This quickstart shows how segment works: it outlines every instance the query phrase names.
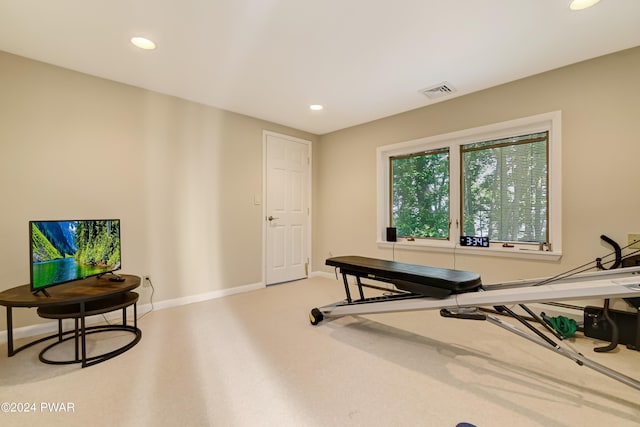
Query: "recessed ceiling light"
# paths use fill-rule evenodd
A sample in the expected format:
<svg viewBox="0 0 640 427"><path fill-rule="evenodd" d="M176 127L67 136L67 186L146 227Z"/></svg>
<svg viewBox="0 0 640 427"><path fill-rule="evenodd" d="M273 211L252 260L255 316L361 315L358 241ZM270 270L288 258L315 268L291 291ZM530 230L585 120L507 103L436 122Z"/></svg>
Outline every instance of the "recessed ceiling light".
<svg viewBox="0 0 640 427"><path fill-rule="evenodd" d="M130 40L132 44L141 49L148 50L153 50L156 48L156 44L151 40L143 37L132 37Z"/></svg>
<svg viewBox="0 0 640 427"><path fill-rule="evenodd" d="M593 6L601 0L573 0L569 6L571 10L580 10L588 8Z"/></svg>
<svg viewBox="0 0 640 427"><path fill-rule="evenodd" d="M312 110L317 111L324 109L323 108L323 106L319 104L313 104L308 107Z"/></svg>

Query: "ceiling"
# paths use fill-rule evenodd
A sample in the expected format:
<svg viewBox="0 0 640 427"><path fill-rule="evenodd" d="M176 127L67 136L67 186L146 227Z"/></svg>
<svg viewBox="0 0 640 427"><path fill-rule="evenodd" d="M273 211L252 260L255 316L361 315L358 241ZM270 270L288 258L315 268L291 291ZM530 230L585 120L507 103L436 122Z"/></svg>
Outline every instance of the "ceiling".
<svg viewBox="0 0 640 427"><path fill-rule="evenodd" d="M428 105L605 54L640 45L640 0L603 0L591 9L575 12L569 10L567 0L173 0L0 0L0 50L59 66L282 124L319 135ZM445 82L456 91L432 101L420 90ZM128 40L136 34L154 39L158 47L153 51L143 51L132 46ZM324 104L323 111L310 111L309 104Z"/></svg>

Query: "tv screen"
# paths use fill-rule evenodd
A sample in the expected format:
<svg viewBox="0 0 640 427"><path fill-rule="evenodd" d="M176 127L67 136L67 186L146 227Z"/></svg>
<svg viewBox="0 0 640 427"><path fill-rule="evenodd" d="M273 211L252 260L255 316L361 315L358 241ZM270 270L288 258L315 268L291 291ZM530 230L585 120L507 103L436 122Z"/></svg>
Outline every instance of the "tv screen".
<svg viewBox="0 0 640 427"><path fill-rule="evenodd" d="M35 292L51 286L76 280L107 273L120 269L121 263L120 220L116 219L104 220L37 221L29 221L31 261L31 291Z"/></svg>

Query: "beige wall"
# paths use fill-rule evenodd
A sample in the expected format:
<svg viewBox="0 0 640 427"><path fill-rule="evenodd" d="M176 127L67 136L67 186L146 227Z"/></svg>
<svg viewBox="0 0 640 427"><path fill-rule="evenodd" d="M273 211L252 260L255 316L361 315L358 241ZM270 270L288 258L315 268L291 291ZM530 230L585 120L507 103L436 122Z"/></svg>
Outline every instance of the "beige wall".
<svg viewBox="0 0 640 427"><path fill-rule="evenodd" d="M123 273L151 276L155 289L154 302L262 282L262 206L254 204L254 196L262 194L262 131L268 130L315 141L316 136L267 122L63 69L0 52L0 192L2 203L0 227L0 290L29 282L28 221L32 219L117 218L122 219ZM39 321L34 310L15 310L17 326ZM144 290L142 302L148 302L148 290ZM5 318L0 317L0 330L5 329Z"/></svg>
<svg viewBox="0 0 640 427"><path fill-rule="evenodd" d="M609 251L598 239L602 232L623 243L628 232L640 232L638 217L640 203L634 191L640 156L640 47L319 137L282 126L82 74L0 52L0 192L3 208L0 217L0 290L29 282L27 220L44 219L119 217L123 223L123 272L151 276L156 289L155 300L160 301L256 283L262 281L262 206L254 205L254 196L262 192L262 130L270 130L313 141L313 269L329 271L322 265L328 255L355 254L391 258L390 250L376 247L376 147L383 145L480 126L560 109L563 115L563 223L564 255L559 262L528 261L396 250L396 260L479 271L486 282L550 274L582 264ZM17 326L39 321L32 310L16 310ZM4 328L4 316L0 316L0 330Z"/></svg>
<svg viewBox="0 0 640 427"><path fill-rule="evenodd" d="M323 136L314 151L314 176L316 187L314 202L314 230L313 263L317 270L322 267L327 256L352 254L392 258L391 250L376 246L376 147L393 143L431 136L558 110L562 110L563 164L563 256L559 262L523 260L479 256L457 255L395 249L395 260L477 271L481 273L485 282L538 277L570 269L610 252L610 247L600 243L599 235L604 234L626 245L627 233L640 231L640 201L634 188L640 169L640 48L634 48L423 108Z"/></svg>

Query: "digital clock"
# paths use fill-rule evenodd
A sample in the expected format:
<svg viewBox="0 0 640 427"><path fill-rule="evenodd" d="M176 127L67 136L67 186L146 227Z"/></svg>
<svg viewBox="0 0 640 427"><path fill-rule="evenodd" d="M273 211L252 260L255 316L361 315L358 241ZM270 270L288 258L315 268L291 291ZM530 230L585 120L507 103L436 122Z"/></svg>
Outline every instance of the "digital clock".
<svg viewBox="0 0 640 427"><path fill-rule="evenodd" d="M489 247L489 237L469 236L460 236L460 246L483 247Z"/></svg>

